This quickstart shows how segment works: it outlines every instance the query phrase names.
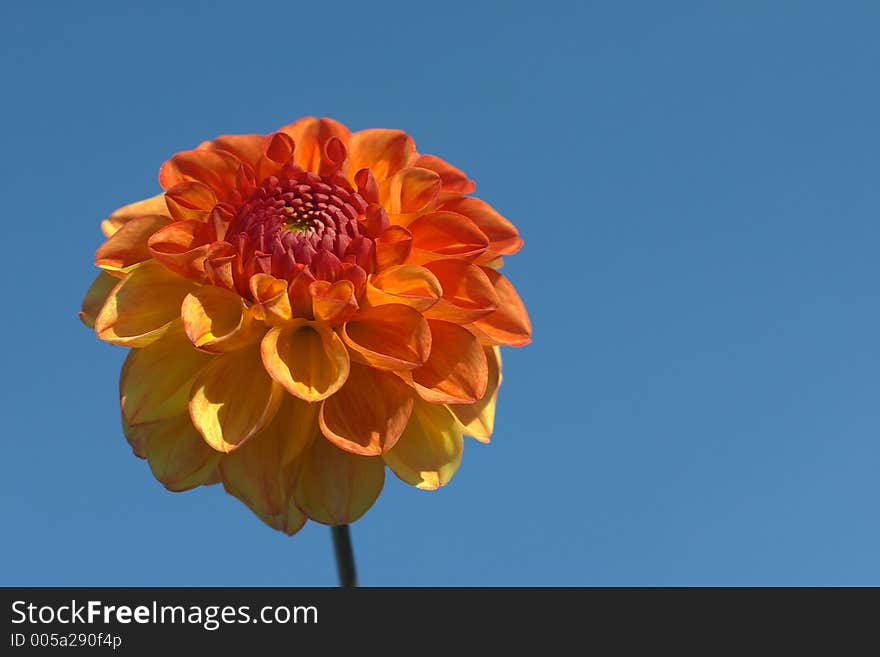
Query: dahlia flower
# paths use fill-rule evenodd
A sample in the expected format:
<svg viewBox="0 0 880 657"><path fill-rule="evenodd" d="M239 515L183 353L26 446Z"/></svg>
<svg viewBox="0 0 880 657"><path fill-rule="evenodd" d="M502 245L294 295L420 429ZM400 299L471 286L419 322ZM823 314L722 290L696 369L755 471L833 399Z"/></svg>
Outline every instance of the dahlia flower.
<svg viewBox="0 0 880 657"><path fill-rule="evenodd" d="M100 272L86 294L80 317L104 341L130 348L121 372L119 388L123 431L135 455L146 459L156 479L175 492L219 482L270 526L292 535L309 519L331 525L351 523L366 512L382 492L386 465L402 480L424 490L447 484L461 462L464 434L487 443L492 433L501 369L499 345L520 346L530 342L530 323L522 303L510 282L498 271L503 258L523 245L515 227L483 200L470 196L476 186L464 173L436 156L419 154L411 137L399 130L373 129L352 133L338 121L308 117L268 135L226 135L174 155L158 171L163 193L115 210L100 226L107 238L94 255Z"/></svg>

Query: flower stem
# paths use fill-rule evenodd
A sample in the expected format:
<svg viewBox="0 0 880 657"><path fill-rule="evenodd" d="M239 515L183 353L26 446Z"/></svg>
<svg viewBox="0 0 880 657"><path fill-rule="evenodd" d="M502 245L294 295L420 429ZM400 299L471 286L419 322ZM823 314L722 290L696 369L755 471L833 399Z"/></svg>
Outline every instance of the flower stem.
<svg viewBox="0 0 880 657"><path fill-rule="evenodd" d="M350 588L357 587L357 579L352 544L348 525L331 526L332 536L340 585L341 588Z"/></svg>

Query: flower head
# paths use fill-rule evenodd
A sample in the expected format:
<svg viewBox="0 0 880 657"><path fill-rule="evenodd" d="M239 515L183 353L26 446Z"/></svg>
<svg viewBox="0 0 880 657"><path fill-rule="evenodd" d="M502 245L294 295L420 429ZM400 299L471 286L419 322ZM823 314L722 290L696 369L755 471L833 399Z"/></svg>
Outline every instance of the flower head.
<svg viewBox="0 0 880 657"><path fill-rule="evenodd" d="M435 156L417 154L413 140L401 131L376 129L351 133L337 121L308 117L268 135L226 135L174 156L159 169L163 194L120 208L101 224L107 239L97 250L94 263L102 270L85 296L81 317L103 340L131 348L119 378L123 430L136 455L147 459L156 478L172 491L220 482L269 525L292 535L310 518L329 525L352 522L369 509L383 488L386 464L402 481L431 490L448 483L461 461L464 434L487 443L492 432L501 367L498 346L528 344L532 328L515 288L498 271L503 256L514 254L523 245L514 226L486 203L469 195L476 187L462 172Z"/></svg>

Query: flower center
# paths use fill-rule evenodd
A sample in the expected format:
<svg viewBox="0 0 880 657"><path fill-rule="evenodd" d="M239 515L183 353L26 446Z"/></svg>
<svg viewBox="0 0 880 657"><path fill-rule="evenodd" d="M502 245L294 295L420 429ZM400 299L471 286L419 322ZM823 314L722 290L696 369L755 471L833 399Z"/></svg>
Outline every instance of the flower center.
<svg viewBox="0 0 880 657"><path fill-rule="evenodd" d="M240 207L229 228L228 234L243 260L245 269L251 273L261 272L289 280L304 268L318 278L334 278L342 262L350 262L366 268L372 255L372 241L362 228L361 219L367 207L366 201L340 176L322 177L295 167L287 167L277 176L270 176L257 187L249 200Z"/></svg>

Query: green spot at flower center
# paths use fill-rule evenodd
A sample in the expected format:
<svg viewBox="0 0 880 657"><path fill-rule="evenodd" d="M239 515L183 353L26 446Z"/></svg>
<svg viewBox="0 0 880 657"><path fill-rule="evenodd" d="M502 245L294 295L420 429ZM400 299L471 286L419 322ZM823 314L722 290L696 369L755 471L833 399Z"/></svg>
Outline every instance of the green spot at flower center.
<svg viewBox="0 0 880 657"><path fill-rule="evenodd" d="M289 232L300 233L306 232L312 228L312 225L308 218L295 217L283 223L284 228Z"/></svg>

